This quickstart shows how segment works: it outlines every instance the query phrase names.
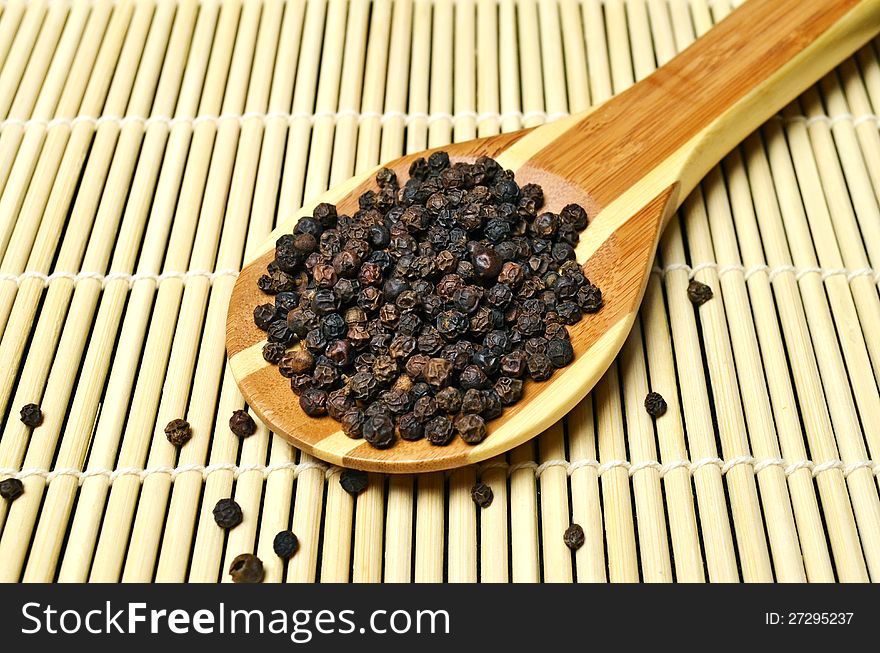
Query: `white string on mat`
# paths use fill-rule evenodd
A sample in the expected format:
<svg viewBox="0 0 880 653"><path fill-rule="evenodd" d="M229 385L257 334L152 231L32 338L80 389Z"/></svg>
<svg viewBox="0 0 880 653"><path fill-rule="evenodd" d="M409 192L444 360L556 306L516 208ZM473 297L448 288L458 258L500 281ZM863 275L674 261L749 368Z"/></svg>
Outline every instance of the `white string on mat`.
<svg viewBox="0 0 880 653"><path fill-rule="evenodd" d="M726 460L714 457L699 459L695 461L679 460L662 463L655 460L632 462L624 460L613 460L600 463L597 459L586 459L571 461L560 459L549 460L539 464L533 461L511 464L501 461L496 461L478 466L481 473L498 468L507 469L508 476L522 469L532 470L538 478L549 468L562 467L569 476L579 469L588 467L596 469L600 476L614 469L622 468L627 470L630 476L646 469L655 469L661 477L675 470L685 468L692 475L702 468L710 465L719 467L722 474L727 475L735 466L750 465L756 474L771 466L782 467L787 476L803 469L809 469L814 477L824 472L834 469L841 470L845 476L864 468L870 469L875 476L880 476L880 463L872 461L861 461L850 463L835 460L818 463L808 460L789 462L780 458L757 459L751 456L740 456Z"/></svg>
<svg viewBox="0 0 880 653"><path fill-rule="evenodd" d="M846 476L860 469L868 469L876 476L880 476L880 463L868 460L850 463L834 460L818 463L808 460L789 462L780 458L757 459L751 456L740 456L725 460L714 457L695 460L676 460L664 463L654 460L632 462L624 460L599 461L595 459L583 459L572 461L554 459L538 463L533 461L511 464L501 461L496 461L476 466L481 475L490 469L506 469L509 476L520 470L531 470L537 478L550 468L563 468L569 476L579 469L594 468L600 476L615 469L625 469L630 477L646 469L656 470L661 477L673 471L684 468L692 475L707 466L717 466L724 476L737 466L750 465L756 474L771 466L781 467L787 476L803 469L809 469L813 477L830 470L840 470ZM244 473L257 472L265 477L278 470L292 470L295 478L304 471L314 469L322 471L327 479L341 472L343 468L318 462L286 462L268 465L238 465L231 463L218 463L206 465L190 464L176 467L164 466L145 468L126 467L113 470L105 469L80 470L73 468L59 468L54 470L31 468L19 470L12 468L0 468L0 478L11 477L21 479L35 476L44 478L48 483L59 476L73 476L81 483L89 477L106 476L110 483L123 476L136 476L142 481L152 474L167 474L173 479L182 474L197 472L205 478L212 473L220 471L230 471L236 479Z"/></svg>
<svg viewBox="0 0 880 653"><path fill-rule="evenodd" d="M531 121L551 122L572 115L567 112L522 111L492 112L461 111L456 113L440 112L405 112L397 111L375 112L360 112L352 110L336 111L302 112L249 112L241 114L233 113L214 115L182 116L111 116L94 116L82 115L49 119L29 118L6 118L0 122L0 129L15 126L24 128L33 127L51 128L61 126L72 128L80 124L90 124L96 129L105 124L114 124L121 128L129 124L138 124L146 128L159 123L171 129L178 125L188 125L192 127L206 123L217 125L228 122L236 122L241 126L252 120L267 122L281 119L289 124L305 120L311 124L328 120L335 122L347 119L354 119L359 123L375 119L384 124L393 120L402 120L405 125L420 121L430 124L437 122L453 123L459 120L473 120L479 123L486 121L503 122L510 119L516 119L523 123ZM821 124L833 125L850 122L857 127L863 124L874 124L880 127L880 116L873 114L854 115L849 112L832 116L774 116L778 121L808 125Z"/></svg>
<svg viewBox="0 0 880 653"><path fill-rule="evenodd" d="M159 273L142 272L133 274L117 272L105 274L85 271L75 272L58 271L48 274L34 271L30 271L19 274L0 273L0 282L13 282L18 285L29 279L41 280L45 286L57 279L71 280L75 283L85 279L101 281L102 286L113 281L127 281L129 285L142 280L150 280L159 283L167 279L182 279L185 283L189 278L206 277L212 282L220 277L238 277L239 271L235 269L222 269L215 271L200 270L182 271L170 271ZM720 275L732 272L741 272L746 280L758 273L766 273L770 281L781 273L793 273L798 280L810 274L819 274L823 280L834 276L845 275L848 282L861 277L870 277L874 283L880 284L880 271L869 268L852 270L845 268L827 268L815 267L801 268L787 265L770 268L766 265L759 265L748 268L741 265L728 265L722 266L714 262L706 262L698 264L674 263L662 267L654 266L651 273L663 277L670 272L684 270L691 279L701 270L714 269Z"/></svg>
<svg viewBox="0 0 880 653"><path fill-rule="evenodd" d="M231 463L218 463L207 465L190 464L176 467L162 466L147 468L126 467L114 470L106 469L80 470L73 468L61 468L52 470L29 468L18 471L8 468L0 468L0 477L11 477L21 479L35 476L44 478L48 483L59 476L69 476L76 477L80 484L88 478L102 476L107 477L110 483L123 476L136 476L142 481L149 476L159 474L169 475L172 480L182 474L197 472L205 478L212 473L220 471L231 471L236 479L242 474L250 472L259 472L265 477L273 472L283 470L292 470L296 479L302 472L311 469L321 470L328 479L341 469L316 462L287 462L268 465L238 465Z"/></svg>
<svg viewBox="0 0 880 653"><path fill-rule="evenodd" d="M811 274L819 274L823 281L835 276L846 276L848 283L859 277L870 277L874 283L880 284L880 271L870 268L863 268L852 270L845 268L799 267L788 265L770 267L764 264L748 267L737 264L723 266L714 262L706 262L693 265L683 263L673 263L661 268L655 265L651 272L663 278L669 272L684 270L691 279L700 271L708 269L715 269L719 275L735 272L742 273L747 281L752 276L759 273L765 273L771 282L779 275L785 273L793 273L797 281Z"/></svg>
<svg viewBox="0 0 880 653"><path fill-rule="evenodd" d="M151 280L158 283L168 279L179 279L185 282L191 278L202 277L208 278L211 282L222 277L237 277L240 271L233 269L223 269L215 271L200 270L184 271L171 271L159 273L149 273L145 272L132 274L117 272L113 272L106 274L85 271L77 272L69 272L59 271L48 274L31 271L16 275L14 274L0 273L0 281L11 281L18 285L29 279L41 280L45 286L57 279L63 279L70 280L75 284L83 280L97 280L104 286L113 281L126 281L129 286L141 280Z"/></svg>

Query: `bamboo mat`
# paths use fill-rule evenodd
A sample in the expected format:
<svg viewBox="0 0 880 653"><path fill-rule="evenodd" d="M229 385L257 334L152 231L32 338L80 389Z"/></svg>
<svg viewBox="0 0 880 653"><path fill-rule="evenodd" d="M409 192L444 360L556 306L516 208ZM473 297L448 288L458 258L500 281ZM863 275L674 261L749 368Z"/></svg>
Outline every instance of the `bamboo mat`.
<svg viewBox="0 0 880 653"><path fill-rule="evenodd" d="M241 442L228 431L227 417L244 403L224 362L225 309L244 251L260 243L276 219L349 175L406 152L538 124L598 103L652 72L732 9L728 0L6 0L0 7L0 392L3 412L0 476L20 476L27 490L12 506L0 500L0 581L228 581L228 562L240 552L256 552L266 564L266 581L880 581L880 272L880 42L871 43L762 128L709 175L667 230L634 332L604 379L567 418L534 441L478 467L421 476L371 476L370 488L354 501L338 484L338 473L264 430ZM243 506L244 522L226 536L211 520L214 502L228 495ZM194 439L177 454L163 435L164 424L179 416L193 424ZM286 566L272 552L272 537L290 526L302 547ZM695 313L684 292L692 276L713 287L716 298ZM650 388L666 396L670 411L654 425L641 405ZM46 421L31 433L17 418L22 404L40 403ZM493 487L495 501L478 511L468 493L478 477ZM583 525L587 542L572 555L561 536L572 521Z"/></svg>

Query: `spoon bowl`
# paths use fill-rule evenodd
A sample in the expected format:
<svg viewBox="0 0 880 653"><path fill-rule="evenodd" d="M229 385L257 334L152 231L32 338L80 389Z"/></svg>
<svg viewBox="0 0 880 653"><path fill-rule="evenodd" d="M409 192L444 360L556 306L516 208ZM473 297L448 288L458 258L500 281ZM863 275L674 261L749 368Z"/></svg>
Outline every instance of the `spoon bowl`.
<svg viewBox="0 0 880 653"><path fill-rule="evenodd" d="M588 279L602 290L605 307L568 328L576 358L545 382L525 381L523 398L487 424L488 437L474 447L457 438L443 448L424 441L398 441L389 449L376 449L362 440L348 439L331 417L311 418L304 414L286 379L261 356L266 334L253 324L253 307L268 301L256 283L274 256L274 242L323 201L336 205L339 213L354 214L362 192L376 188L374 177L378 167L326 192L282 222L246 264L234 286L227 321L227 350L231 369L249 406L265 424L306 452L334 464L377 472L404 473L447 469L481 461L525 442L556 422L590 391L622 347L638 310L663 226L704 174L749 133L880 29L880 0L750 0L682 54L638 84L593 110L536 128L442 147L454 162L490 156L515 173L518 184L535 183L543 186L546 211L559 212L567 203L581 204L592 218L574 252ZM435 150L408 155L386 164L404 181L412 161Z"/></svg>

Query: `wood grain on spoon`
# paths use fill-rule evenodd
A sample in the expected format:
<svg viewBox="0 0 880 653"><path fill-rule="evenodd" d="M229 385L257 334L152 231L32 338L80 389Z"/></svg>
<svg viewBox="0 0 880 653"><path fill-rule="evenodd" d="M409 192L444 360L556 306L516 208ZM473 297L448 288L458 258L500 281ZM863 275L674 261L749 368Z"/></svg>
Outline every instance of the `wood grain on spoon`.
<svg viewBox="0 0 880 653"><path fill-rule="evenodd" d="M482 460L512 448L552 425L590 390L616 356L637 313L662 228L676 208L710 168L746 136L880 29L880 0L750 0L694 45L643 81L594 110L541 127L444 147L454 162L489 155L516 172L517 183L539 183L544 189L547 210L558 212L566 203L577 202L595 216L575 251L588 277L602 289L606 306L596 315L589 315L569 329L576 359L544 383L526 382L523 399L489 424L489 437L477 447L456 439L447 447L435 447L424 441L399 441L390 449L378 450L360 440L348 439L331 418L312 419L303 413L285 378L261 357L266 334L253 324L252 309L267 300L255 283L273 257L274 241L322 201L336 204L340 213L354 214L360 193L374 187L375 169L325 193L279 225L239 275L231 300L227 324L227 344L230 366L249 405L266 424L304 450L332 463L384 472L416 472L450 468ZM416 154L387 163L402 180Z"/></svg>

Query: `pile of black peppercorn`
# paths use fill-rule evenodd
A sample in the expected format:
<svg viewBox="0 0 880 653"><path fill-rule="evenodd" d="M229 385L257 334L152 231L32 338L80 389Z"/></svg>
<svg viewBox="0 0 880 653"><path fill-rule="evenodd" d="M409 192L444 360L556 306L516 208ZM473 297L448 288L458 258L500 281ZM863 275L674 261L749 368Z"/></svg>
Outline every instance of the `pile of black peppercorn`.
<svg viewBox="0 0 880 653"><path fill-rule="evenodd" d="M581 205L569 204L559 213L543 212L543 191L537 184L518 185L512 173L487 156L470 163L451 163L446 152L413 161L403 187L392 170L382 168L375 178L379 189L363 192L355 215L338 215L335 206L323 203L276 242L275 258L257 285L275 301L255 307L254 323L268 334L262 355L289 380L304 412L313 418L329 414L349 437L362 438L377 448L390 447L398 437L409 441L424 438L434 445L446 445L458 434L466 443L477 444L486 437L486 424L521 399L524 378L542 382L573 360L573 351L566 326L603 307L602 292L585 278L573 251L589 218Z"/></svg>

